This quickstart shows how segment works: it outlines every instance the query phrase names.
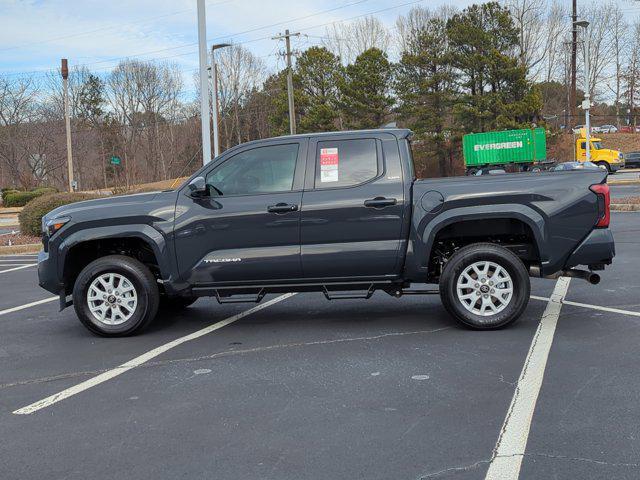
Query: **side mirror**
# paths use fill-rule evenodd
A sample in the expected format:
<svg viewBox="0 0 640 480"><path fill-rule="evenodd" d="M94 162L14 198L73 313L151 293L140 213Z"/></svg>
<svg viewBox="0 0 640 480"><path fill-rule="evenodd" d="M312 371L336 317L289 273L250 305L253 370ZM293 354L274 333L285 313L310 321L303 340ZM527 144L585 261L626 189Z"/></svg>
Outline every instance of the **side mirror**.
<svg viewBox="0 0 640 480"><path fill-rule="evenodd" d="M199 176L190 181L188 185L190 192L191 196L202 196L207 192L205 178L201 176Z"/></svg>

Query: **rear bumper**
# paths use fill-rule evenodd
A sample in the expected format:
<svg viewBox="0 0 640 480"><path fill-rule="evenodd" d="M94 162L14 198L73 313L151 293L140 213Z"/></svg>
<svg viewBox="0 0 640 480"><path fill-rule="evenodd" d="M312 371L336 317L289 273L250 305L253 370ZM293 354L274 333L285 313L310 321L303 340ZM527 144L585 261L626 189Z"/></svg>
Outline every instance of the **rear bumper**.
<svg viewBox="0 0 640 480"><path fill-rule="evenodd" d="M607 227L603 229L594 229L570 255L565 265L566 269L581 265L600 267L611 263L615 255L615 245L612 233Z"/></svg>

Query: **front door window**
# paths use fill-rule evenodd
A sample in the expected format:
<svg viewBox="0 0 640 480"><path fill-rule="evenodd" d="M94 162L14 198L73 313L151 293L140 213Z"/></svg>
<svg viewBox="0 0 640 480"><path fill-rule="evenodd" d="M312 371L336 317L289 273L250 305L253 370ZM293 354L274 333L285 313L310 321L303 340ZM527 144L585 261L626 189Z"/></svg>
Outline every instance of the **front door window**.
<svg viewBox="0 0 640 480"><path fill-rule="evenodd" d="M213 196L233 196L292 191L298 150L298 144L287 144L254 148L235 155L207 175L206 182L209 192Z"/></svg>

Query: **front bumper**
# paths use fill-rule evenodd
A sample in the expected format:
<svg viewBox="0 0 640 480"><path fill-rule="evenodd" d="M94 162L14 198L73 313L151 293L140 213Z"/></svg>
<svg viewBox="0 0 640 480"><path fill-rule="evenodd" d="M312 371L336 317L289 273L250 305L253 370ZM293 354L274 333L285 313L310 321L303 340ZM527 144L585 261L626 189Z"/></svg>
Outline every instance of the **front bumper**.
<svg viewBox="0 0 640 480"><path fill-rule="evenodd" d="M615 254L615 245L612 233L607 227L602 229L594 229L581 243L573 252L569 257L565 265L565 270L580 265L585 265L590 267L600 267L611 264Z"/></svg>
<svg viewBox="0 0 640 480"><path fill-rule="evenodd" d="M621 169L625 168L625 162L623 161L621 162L616 163L612 163L610 162L609 164L612 171L615 172L619 171Z"/></svg>
<svg viewBox="0 0 640 480"><path fill-rule="evenodd" d="M60 293L61 286L57 276L57 268L53 259L48 252L41 250L38 254L38 273L39 285L46 290L57 295Z"/></svg>

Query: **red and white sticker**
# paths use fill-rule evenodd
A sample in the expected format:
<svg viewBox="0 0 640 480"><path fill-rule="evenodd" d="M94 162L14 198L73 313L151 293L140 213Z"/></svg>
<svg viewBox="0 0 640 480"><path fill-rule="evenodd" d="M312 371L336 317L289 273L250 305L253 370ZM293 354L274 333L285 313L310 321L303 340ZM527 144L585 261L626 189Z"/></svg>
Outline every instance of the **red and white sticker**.
<svg viewBox="0 0 640 480"><path fill-rule="evenodd" d="M320 162L321 172L320 179L321 183L330 182L337 182L339 179L339 159L338 148L322 148L320 151Z"/></svg>

